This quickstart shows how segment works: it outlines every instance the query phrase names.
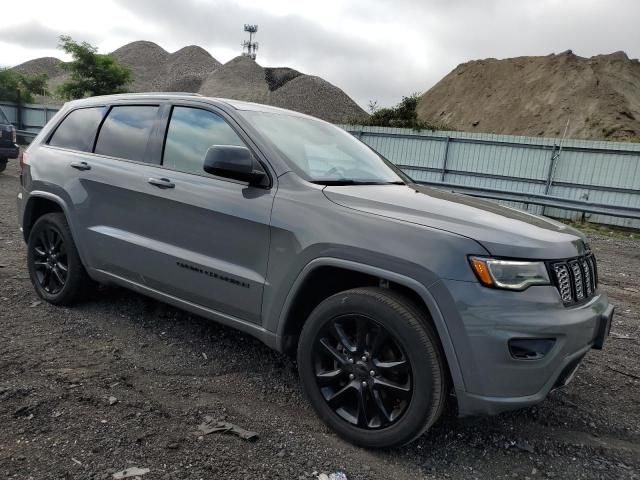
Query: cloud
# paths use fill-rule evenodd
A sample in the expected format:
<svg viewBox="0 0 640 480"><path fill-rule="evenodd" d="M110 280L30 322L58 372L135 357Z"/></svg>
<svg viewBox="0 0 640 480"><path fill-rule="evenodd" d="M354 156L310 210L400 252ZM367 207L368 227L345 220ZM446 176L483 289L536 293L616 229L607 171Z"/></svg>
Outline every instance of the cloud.
<svg viewBox="0 0 640 480"><path fill-rule="evenodd" d="M58 43L58 38L60 34L35 20L31 20L22 24L14 25L0 29L0 41L8 43L17 44L23 47L38 49L50 49Z"/></svg>
<svg viewBox="0 0 640 480"><path fill-rule="evenodd" d="M26 22L9 26L0 29L0 41L7 43L19 45L23 48L44 49L49 49L56 48L59 38L62 33L45 25L39 21L33 19ZM94 34L82 33L82 39L91 43L96 41L100 38ZM75 29L64 33L73 36L78 33Z"/></svg>

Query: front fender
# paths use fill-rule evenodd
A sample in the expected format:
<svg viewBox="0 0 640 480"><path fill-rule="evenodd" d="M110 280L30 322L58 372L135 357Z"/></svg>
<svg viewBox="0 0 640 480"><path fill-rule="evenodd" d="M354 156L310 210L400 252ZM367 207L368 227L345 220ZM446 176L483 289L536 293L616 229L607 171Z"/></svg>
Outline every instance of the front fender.
<svg viewBox="0 0 640 480"><path fill-rule="evenodd" d="M426 286L410 277L391 271L374 266L337 258L325 257L320 257L309 262L302 270L294 282L287 296L277 322L276 348L282 352L285 348L286 337L285 335L286 323L290 309L305 279L316 269L322 267L337 267L370 275L396 283L412 290L422 299L428 310L440 339L448 364L454 387L463 389L463 380L458 360L453 345L447 324L434 298Z"/></svg>

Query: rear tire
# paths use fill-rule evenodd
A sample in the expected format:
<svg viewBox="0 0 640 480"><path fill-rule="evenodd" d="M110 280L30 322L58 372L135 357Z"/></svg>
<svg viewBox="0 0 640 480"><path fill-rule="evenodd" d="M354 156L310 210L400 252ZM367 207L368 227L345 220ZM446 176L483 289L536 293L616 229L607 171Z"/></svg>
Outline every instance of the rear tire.
<svg viewBox="0 0 640 480"><path fill-rule="evenodd" d="M56 212L43 215L36 222L29 233L27 258L29 274L37 294L47 302L57 305L70 305L84 298L89 286L93 283L86 272L79 256L68 224L64 214Z"/></svg>
<svg viewBox="0 0 640 480"><path fill-rule="evenodd" d="M8 160L4 158L0 158L0 173L4 171L6 171L5 170L7 166Z"/></svg>
<svg viewBox="0 0 640 480"><path fill-rule="evenodd" d="M361 446L371 448L385 448L401 446L414 440L432 426L441 414L446 398L447 381L444 356L436 333L426 313L409 299L391 290L376 288L359 288L339 293L326 299L315 308L304 325L298 347L298 365L302 385L311 403L322 420L346 440Z"/></svg>

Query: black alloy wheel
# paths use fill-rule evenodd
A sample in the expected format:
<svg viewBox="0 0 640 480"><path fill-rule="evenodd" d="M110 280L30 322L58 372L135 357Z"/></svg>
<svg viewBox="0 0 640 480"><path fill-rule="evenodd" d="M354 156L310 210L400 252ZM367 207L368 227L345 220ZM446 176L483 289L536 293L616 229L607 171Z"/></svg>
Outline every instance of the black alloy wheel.
<svg viewBox="0 0 640 480"><path fill-rule="evenodd" d="M58 294L64 287L67 281L68 271L67 254L64 240L61 234L55 227L51 225L41 230L32 245L34 259L33 263L36 279L42 289L49 294L54 295Z"/></svg>
<svg viewBox="0 0 640 480"><path fill-rule="evenodd" d="M58 305L70 305L82 298L93 283L86 272L78 253L69 226L63 213L56 212L45 214L38 219L30 230L27 248L27 260L30 277L37 294L47 302Z"/></svg>
<svg viewBox="0 0 640 480"><path fill-rule="evenodd" d="M333 318L319 336L314 348L315 378L325 400L335 413L350 424L367 429L376 429L386 427L397 421L407 409L413 393L412 386L412 368L403 350L385 328L374 320L364 315L356 314L348 314Z"/></svg>
<svg viewBox="0 0 640 480"><path fill-rule="evenodd" d="M424 433L439 417L446 402L448 383L445 358L436 331L425 307L391 289L364 287L340 292L320 302L307 318L299 338L297 355L300 380L310 402L322 420L342 437L360 446L371 448L386 448L404 445Z"/></svg>

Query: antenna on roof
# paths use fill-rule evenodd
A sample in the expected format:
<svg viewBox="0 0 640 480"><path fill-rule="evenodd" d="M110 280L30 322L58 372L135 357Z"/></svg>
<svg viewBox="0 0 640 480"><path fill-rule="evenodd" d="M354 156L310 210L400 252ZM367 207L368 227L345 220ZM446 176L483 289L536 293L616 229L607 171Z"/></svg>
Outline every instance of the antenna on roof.
<svg viewBox="0 0 640 480"><path fill-rule="evenodd" d="M255 60L257 55L257 51L259 46L258 42L254 42L253 39L254 34L256 34L258 30L258 25L244 24L244 31L249 33L249 40L245 40L241 45L243 46L243 51L242 55L250 58Z"/></svg>

